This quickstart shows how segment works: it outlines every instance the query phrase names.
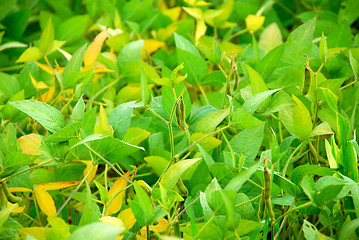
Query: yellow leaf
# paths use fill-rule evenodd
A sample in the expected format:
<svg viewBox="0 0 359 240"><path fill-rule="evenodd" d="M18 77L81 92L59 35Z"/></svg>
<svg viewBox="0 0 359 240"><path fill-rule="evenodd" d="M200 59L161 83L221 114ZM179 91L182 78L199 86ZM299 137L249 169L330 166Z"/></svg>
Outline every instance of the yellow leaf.
<svg viewBox="0 0 359 240"><path fill-rule="evenodd" d="M204 14L202 10L199 8L193 8L183 7L183 8L187 13L193 17L198 20L201 19L205 18L204 17Z"/></svg>
<svg viewBox="0 0 359 240"><path fill-rule="evenodd" d="M108 193L110 199L114 198L113 199L109 204L109 205L105 214L106 215L112 214L116 213L121 209L123 201L123 197L125 193L124 189L125 189L127 185L127 181L123 178L121 177L119 178L118 178L110 189ZM128 179L130 175L130 171L128 171L124 176Z"/></svg>
<svg viewBox="0 0 359 240"><path fill-rule="evenodd" d="M165 218L162 218L158 220L158 224L154 225L152 225L150 226L150 230L152 230L152 231L160 233L165 231L167 228L169 223L168 222ZM143 227L140 231L140 232L142 236L146 236L146 227Z"/></svg>
<svg viewBox="0 0 359 240"><path fill-rule="evenodd" d="M72 186L77 185L82 181L74 181L72 182L58 182L44 183L36 185L35 189L39 189L47 191L52 190L56 190L66 188Z"/></svg>
<svg viewBox="0 0 359 240"><path fill-rule="evenodd" d="M25 205L20 207L19 206L16 206L12 211L12 213L19 213L23 212L23 211L25 207ZM17 205L17 203L13 204L14 203L7 202L7 207L9 207L16 204Z"/></svg>
<svg viewBox="0 0 359 240"><path fill-rule="evenodd" d="M118 215L118 219L119 218L122 220L126 227L126 229L131 229L132 227L136 222L137 221L133 213L131 208L128 208L124 210Z"/></svg>
<svg viewBox="0 0 359 240"><path fill-rule="evenodd" d="M49 88L45 83L41 81L39 82L37 82L35 78L30 74L32 73L29 73L31 81L32 81L32 83L36 89L45 89Z"/></svg>
<svg viewBox="0 0 359 240"><path fill-rule="evenodd" d="M113 136L114 131L112 127L113 126L110 126L108 122L108 118L106 113L101 103L100 107L99 120L99 125L95 125L94 133L97 134L101 134Z"/></svg>
<svg viewBox="0 0 359 240"><path fill-rule="evenodd" d="M105 40L107 39L108 33L107 29L97 35L91 44L90 44L85 53L84 59L84 63L85 67L90 67L96 62L97 58L101 51L102 46Z"/></svg>
<svg viewBox="0 0 359 240"><path fill-rule="evenodd" d="M156 36L157 34L157 39L161 40L162 41L167 41L173 34L177 29L178 27L177 22L175 22L165 27L167 28L162 28L158 30Z"/></svg>
<svg viewBox="0 0 359 240"><path fill-rule="evenodd" d="M48 216L55 216L56 212L56 209L54 201L51 195L46 191L36 186L34 191L37 202L41 210Z"/></svg>
<svg viewBox="0 0 359 240"><path fill-rule="evenodd" d="M87 165L86 166L86 167L83 172L84 176L86 176L88 172L89 172L93 165L93 161L87 160L88 161L84 160L82 160L80 161ZM89 175L88 175L86 179L87 183L90 183L92 181L96 174L98 167L98 165L96 164Z"/></svg>
<svg viewBox="0 0 359 240"><path fill-rule="evenodd" d="M62 53L65 58L69 61L71 60L72 56L72 55L65 51L59 48L57 50L61 53Z"/></svg>
<svg viewBox="0 0 359 240"><path fill-rule="evenodd" d="M51 86L46 93L42 94L41 95L40 99L41 101L46 103L50 101L54 95L55 91L55 87L53 86Z"/></svg>
<svg viewBox="0 0 359 240"><path fill-rule="evenodd" d="M115 71L111 69L99 68L94 68L96 69L92 72L95 73L100 73L107 72L108 73L115 72Z"/></svg>
<svg viewBox="0 0 359 240"><path fill-rule="evenodd" d="M250 31L254 32L261 28L264 23L265 19L265 17L263 16L259 16L251 14L247 16L245 20L246 26L246 28Z"/></svg>
<svg viewBox="0 0 359 240"><path fill-rule="evenodd" d="M12 187L14 188L9 188L9 191L12 192L32 192L32 190L28 188L18 187Z"/></svg>
<svg viewBox="0 0 359 240"><path fill-rule="evenodd" d="M43 70L48 73L52 75L54 74L53 70L46 64L38 63L40 62L36 61L34 62Z"/></svg>
<svg viewBox="0 0 359 240"><path fill-rule="evenodd" d="M204 35L205 35L207 28L207 27L204 20L202 19L198 20L197 22L195 35L196 43L198 43L199 39Z"/></svg>
<svg viewBox="0 0 359 240"><path fill-rule="evenodd" d="M27 135L26 135L19 138L18 141L21 147L22 151L22 153L26 154L35 155L40 155L41 153L39 150L41 139L40 135L32 133Z"/></svg>
<svg viewBox="0 0 359 240"><path fill-rule="evenodd" d="M181 12L181 7L176 7L168 9L162 11L163 14L167 16L174 22L178 20L180 16Z"/></svg>
<svg viewBox="0 0 359 240"><path fill-rule="evenodd" d="M148 40L144 40L144 43L141 54L141 57L144 58L147 56L149 56L165 45L165 43L164 42L153 39L146 39Z"/></svg>
<svg viewBox="0 0 359 240"><path fill-rule="evenodd" d="M125 225L121 219L114 217L110 216L107 216L99 218L100 221L104 223L112 225L123 229L124 232L125 230Z"/></svg>

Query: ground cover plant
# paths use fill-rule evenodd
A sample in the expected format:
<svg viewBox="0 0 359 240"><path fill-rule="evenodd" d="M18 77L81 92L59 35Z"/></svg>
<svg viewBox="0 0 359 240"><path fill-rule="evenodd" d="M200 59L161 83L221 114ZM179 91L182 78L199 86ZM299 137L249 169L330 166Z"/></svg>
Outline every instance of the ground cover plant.
<svg viewBox="0 0 359 240"><path fill-rule="evenodd" d="M357 106L359 94L358 79L359 69L358 0L282 0L272 1L250 0L205 1L199 0L62 0L7 0L0 3L0 208L0 239L298 239L357 239L359 223L358 147L356 131L359 125Z"/></svg>

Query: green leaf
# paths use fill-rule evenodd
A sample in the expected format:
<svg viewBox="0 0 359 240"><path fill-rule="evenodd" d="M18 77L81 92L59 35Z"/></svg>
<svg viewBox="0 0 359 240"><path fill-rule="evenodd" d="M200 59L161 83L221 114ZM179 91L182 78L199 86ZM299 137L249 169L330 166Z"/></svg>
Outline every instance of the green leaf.
<svg viewBox="0 0 359 240"><path fill-rule="evenodd" d="M161 176L162 173L165 169L168 163L168 160L160 156L149 156L144 158L144 160L150 165L153 170L153 171L157 176Z"/></svg>
<svg viewBox="0 0 359 240"><path fill-rule="evenodd" d="M259 126L251 129L246 129L240 132L240 133L233 137L230 143L234 152L238 154L242 154L246 156L246 160L244 164L247 167L252 166L257 155L264 137L264 123ZM229 151L229 147L225 147L225 151Z"/></svg>
<svg viewBox="0 0 359 240"><path fill-rule="evenodd" d="M129 102L118 105L109 115L108 120L109 124L113 127L114 131L114 137L121 140L125 135L130 125L134 104L135 106L135 101L131 101L133 102Z"/></svg>
<svg viewBox="0 0 359 240"><path fill-rule="evenodd" d="M87 45L85 43L80 49L76 51L66 65L66 66L63 73L62 83L65 88L73 88L75 85L78 79L79 75L82 65Z"/></svg>
<svg viewBox="0 0 359 240"><path fill-rule="evenodd" d="M237 232L238 236L243 236L253 231L262 226L263 226L263 223L258 222L250 220L245 219L241 219L239 222L239 224L236 229L236 234Z"/></svg>
<svg viewBox="0 0 359 240"><path fill-rule="evenodd" d="M308 21L304 24L295 29L289 36L286 43L285 49L282 56L282 60L288 63L294 64L299 62L304 64L305 60L304 54L309 55L311 54L312 46L313 33L316 25L316 20L314 17L312 20Z"/></svg>
<svg viewBox="0 0 359 240"><path fill-rule="evenodd" d="M49 131L53 133L60 130L65 127L66 124L64 118L60 112L55 108L45 103L33 100L23 100L21 101L11 102L10 104L14 107L20 110L36 120L45 128Z"/></svg>
<svg viewBox="0 0 359 240"><path fill-rule="evenodd" d="M141 67L141 75L140 79L141 89L141 96L144 106L148 106L150 104L151 98L150 93L148 87L148 82L147 77L145 71L143 67Z"/></svg>
<svg viewBox="0 0 359 240"><path fill-rule="evenodd" d="M0 229L2 229L4 224L9 217L12 211L16 206L17 208L17 204L13 204L15 205L12 205L1 210L0 213ZM3 194L2 192L1 194Z"/></svg>
<svg viewBox="0 0 359 240"><path fill-rule="evenodd" d="M355 79L358 79L359 73L359 61L356 60L353 56L351 51L349 51L349 57L350 63Z"/></svg>
<svg viewBox="0 0 359 240"><path fill-rule="evenodd" d="M78 136L81 127L81 123L80 122L76 122L76 123L71 124L56 132L50 136L46 138L46 141L55 143L67 141L70 139L75 138Z"/></svg>
<svg viewBox="0 0 359 240"><path fill-rule="evenodd" d="M40 51L45 55L46 55L50 45L55 39L55 35L54 30L51 19L50 17L43 32L40 38L39 47Z"/></svg>
<svg viewBox="0 0 359 240"><path fill-rule="evenodd" d="M278 89L273 89L275 90L270 90L256 94L248 100L243 104L242 108L250 114L253 114L257 109L260 105L262 103L270 96L274 93L280 90Z"/></svg>
<svg viewBox="0 0 359 240"><path fill-rule="evenodd" d="M334 28L330 32L327 37L327 45L330 50L330 48L347 47L351 47L352 43L352 34L350 26L346 21L342 21Z"/></svg>
<svg viewBox="0 0 359 240"><path fill-rule="evenodd" d="M215 163L213 159L209 153L200 145L199 144L197 145L199 149L204 161L205 161L209 169L214 163Z"/></svg>
<svg viewBox="0 0 359 240"><path fill-rule="evenodd" d="M142 226L150 225L152 222L154 214L154 209L151 200L143 188L136 182L133 183L133 184L136 194L133 200L134 201L130 201L130 206L135 217L139 224Z"/></svg>
<svg viewBox="0 0 359 240"><path fill-rule="evenodd" d="M238 192L244 183L257 171L259 166L260 166L261 162L257 162L256 164L245 170L243 168L240 173L231 180L224 189L225 190L234 190L237 192Z"/></svg>
<svg viewBox="0 0 359 240"><path fill-rule="evenodd" d="M37 60L43 57L43 55L39 48L35 47L31 47L27 49L26 49L16 61L16 63L27 62L29 62Z"/></svg>
<svg viewBox="0 0 359 240"><path fill-rule="evenodd" d="M86 183L86 200L85 205L81 219L79 223L79 226L84 226L97 221L101 217L101 213L99 208L94 199L97 199L91 194L91 190L87 182Z"/></svg>
<svg viewBox="0 0 359 240"><path fill-rule="evenodd" d="M20 91L21 91L21 87L18 81L14 76L4 73L0 72L0 94L1 92L3 93L9 98L10 98L14 95Z"/></svg>
<svg viewBox="0 0 359 240"><path fill-rule="evenodd" d="M325 234L320 233L315 226L306 220L304 220L303 229L304 235L307 240L331 240L333 239L329 237L324 235ZM345 239L347 238L342 238ZM340 239L342 239L341 237ZM347 239L349 239L348 237Z"/></svg>
<svg viewBox="0 0 359 240"><path fill-rule="evenodd" d="M353 239L353 236L357 236L356 234L356 230L359 226L359 219L355 219L344 225L343 226L341 230L340 231L338 240L339 239Z"/></svg>
<svg viewBox="0 0 359 240"><path fill-rule="evenodd" d="M96 222L87 225L76 230L68 239L69 240L93 240L102 239L111 240L115 240L119 234L123 233L127 230L123 227L123 228L100 222Z"/></svg>
<svg viewBox="0 0 359 240"><path fill-rule="evenodd" d="M199 121L196 128L196 132L210 134L208 133L212 133L219 124L229 115L230 111L230 110L228 107L227 109L223 109L216 112L210 114L205 117Z"/></svg>
<svg viewBox="0 0 359 240"><path fill-rule="evenodd" d="M308 110L304 104L295 96L293 94L292 99L296 102L296 106L292 108L282 111L279 112L279 117L288 131L294 136L298 138L303 139L309 137L311 132L312 132L312 125L311 116Z"/></svg>
<svg viewBox="0 0 359 240"><path fill-rule="evenodd" d="M265 28L260 37L259 43L259 47L267 51L269 51L282 44L283 42L282 35L277 23L273 22Z"/></svg>
<svg viewBox="0 0 359 240"><path fill-rule="evenodd" d="M19 152L9 152L3 160L3 167L8 170L15 170L20 168L21 167L29 165L33 163L35 159L39 156L34 155L30 155Z"/></svg>
<svg viewBox="0 0 359 240"><path fill-rule="evenodd" d="M201 159L199 158L195 158L197 159L189 159L178 162L173 165L164 173L160 182L164 188L165 187L166 189L170 189L175 186L180 177L184 172L198 161Z"/></svg>
<svg viewBox="0 0 359 240"><path fill-rule="evenodd" d="M320 176L327 176L332 175L335 171L335 170L324 167L313 165L303 165L296 167L293 171L291 179L291 180L294 184L298 185L302 180L305 175L314 174Z"/></svg>
<svg viewBox="0 0 359 240"><path fill-rule="evenodd" d="M85 104L83 100L82 96L81 96L73 109L71 114L69 123L73 123L82 121L84 117L85 113L84 114L85 108Z"/></svg>
<svg viewBox="0 0 359 240"><path fill-rule="evenodd" d="M177 56L179 64L184 62L184 67L181 71L182 74L187 74L187 81L192 84L199 84L203 80L207 73L208 67L206 62L200 55L198 51L192 43L185 38L180 35L176 33L174 35L175 39Z"/></svg>
<svg viewBox="0 0 359 240"><path fill-rule="evenodd" d="M230 114L232 124L238 129L241 130L246 129L250 129L258 126L262 124L262 121L251 115L247 112L241 108L239 108Z"/></svg>
<svg viewBox="0 0 359 240"><path fill-rule="evenodd" d="M46 237L52 239L57 239L61 240L68 239L68 238L70 235L70 229L69 225L66 224L64 220L58 217L52 216L48 216L48 218L47 219L52 228L51 227L51 231L47 232L46 233Z"/></svg>
<svg viewBox="0 0 359 240"><path fill-rule="evenodd" d="M89 17L88 15L78 15L68 18L64 21L55 29L56 35L57 40L62 40L67 42L67 44L75 42L83 38L85 32L88 27Z"/></svg>
<svg viewBox="0 0 359 240"><path fill-rule="evenodd" d="M285 48L285 44L283 44L273 49L266 54L255 67L256 70L263 78L265 80L273 73L279 63Z"/></svg>

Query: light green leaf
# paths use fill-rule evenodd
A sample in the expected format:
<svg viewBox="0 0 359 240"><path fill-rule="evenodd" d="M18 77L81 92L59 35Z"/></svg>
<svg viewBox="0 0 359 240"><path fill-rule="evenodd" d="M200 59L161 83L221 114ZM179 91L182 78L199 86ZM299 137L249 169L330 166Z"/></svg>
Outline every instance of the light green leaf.
<svg viewBox="0 0 359 240"><path fill-rule="evenodd" d="M140 79L141 89L141 96L144 106L148 106L149 105L151 100L150 97L150 93L148 87L148 82L147 77L145 71L143 67L141 67L141 75Z"/></svg>
<svg viewBox="0 0 359 240"><path fill-rule="evenodd" d="M40 38L39 47L40 51L45 55L47 54L48 49L50 45L55 39L54 26L53 28L52 22L50 17L49 19L44 30L43 30L42 34Z"/></svg>
<svg viewBox="0 0 359 240"><path fill-rule="evenodd" d="M229 115L230 111L230 110L228 107L227 109L223 109L216 112L210 114L205 117L199 121L196 128L196 132L201 133L212 133L219 124Z"/></svg>
<svg viewBox="0 0 359 240"><path fill-rule="evenodd" d="M141 226L150 225L152 222L154 214L154 209L151 200L143 188L136 182L134 182L133 185L136 193L135 197L133 201L130 201L130 205L133 213L136 218L136 219Z"/></svg>
<svg viewBox="0 0 359 240"><path fill-rule="evenodd" d="M242 108L250 114L253 114L257 109L260 105L262 103L270 96L274 93L280 90L281 89L273 89L275 90L270 90L256 94L243 104Z"/></svg>
<svg viewBox="0 0 359 240"><path fill-rule="evenodd" d="M75 85L77 81L82 65L87 45L85 44L78 50L74 53L72 57L66 65L66 66L63 73L62 83L65 88L73 88Z"/></svg>
<svg viewBox="0 0 359 240"><path fill-rule="evenodd" d="M45 128L49 131L53 133L60 130L65 127L66 124L64 118L60 112L55 108L45 103L33 100L23 100L21 101L11 102L10 104L14 107L20 110L36 120Z"/></svg>
<svg viewBox="0 0 359 240"><path fill-rule="evenodd" d="M243 185L258 169L261 163L259 160L258 162L249 168L245 170L246 169L242 169L240 173L231 180L224 189L225 190L235 190L237 193Z"/></svg>
<svg viewBox="0 0 359 240"><path fill-rule="evenodd" d="M115 137L121 140L125 135L130 125L133 109L134 104L135 106L135 101L131 101L133 102L129 102L118 105L109 115L108 120L109 124L113 127L114 131L114 137Z"/></svg>
<svg viewBox="0 0 359 240"><path fill-rule="evenodd" d="M324 235L325 234L320 233L315 226L306 220L304 220L303 229L304 235L307 240L331 240L333 239L329 237ZM341 237L340 239L342 239ZM344 237L343 239L345 239Z"/></svg>
<svg viewBox="0 0 359 240"><path fill-rule="evenodd" d="M162 178L160 182L161 182L162 186L166 188L166 189L170 189L175 186L181 175L189 168L194 164L202 158L195 158L197 159L193 159L183 160L174 164L164 173Z"/></svg>
<svg viewBox="0 0 359 240"><path fill-rule="evenodd" d="M235 127L240 130L246 129L250 129L258 126L262 124L262 121L251 115L247 112L241 108L239 108L232 112L230 116L231 117L231 121L234 126Z"/></svg>
<svg viewBox="0 0 359 240"><path fill-rule="evenodd" d="M298 138L303 139L309 137L309 136L312 131L312 127L311 116L308 110L305 106L297 97L293 95L292 97L295 102L296 102L296 106L292 108L282 111L279 112L279 117L281 121L282 121L289 133Z"/></svg>
<svg viewBox="0 0 359 240"><path fill-rule="evenodd" d="M324 34L322 33L320 42L319 47L319 56L322 61L323 62L327 62L328 58L328 51L327 44Z"/></svg>
<svg viewBox="0 0 359 240"><path fill-rule="evenodd" d="M118 64L121 68L122 67L128 63L134 61L140 60L142 48L144 43L144 40L140 40L132 42L131 42L128 44L123 48L118 56Z"/></svg>
<svg viewBox="0 0 359 240"><path fill-rule="evenodd" d="M311 137L323 135L334 134L334 133L331 128L328 122L324 122L322 123L313 129L314 130L310 133L309 137Z"/></svg>
<svg viewBox="0 0 359 240"><path fill-rule="evenodd" d="M118 227L113 225L107 224L100 222L95 222L80 228L75 231L68 239L69 240L93 240L102 239L111 240L115 240L119 234L123 233L127 230L123 227Z"/></svg>
<svg viewBox="0 0 359 240"><path fill-rule="evenodd" d="M269 51L282 44L283 42L282 35L277 23L273 22L265 28L260 37L258 45L259 45L259 47L267 51Z"/></svg>

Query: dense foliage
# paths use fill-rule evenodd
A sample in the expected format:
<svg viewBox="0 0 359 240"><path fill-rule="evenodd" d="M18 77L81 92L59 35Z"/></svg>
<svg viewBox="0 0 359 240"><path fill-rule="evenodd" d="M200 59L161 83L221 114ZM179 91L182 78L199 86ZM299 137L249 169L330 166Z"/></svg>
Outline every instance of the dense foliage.
<svg viewBox="0 0 359 240"><path fill-rule="evenodd" d="M176 0L4 0L0 4L0 118L0 239L9 239L249 239L356 239L359 225L358 146L355 129L359 127L357 104L359 95L359 36L358 31L359 1L355 0L230 0L224 1Z"/></svg>

